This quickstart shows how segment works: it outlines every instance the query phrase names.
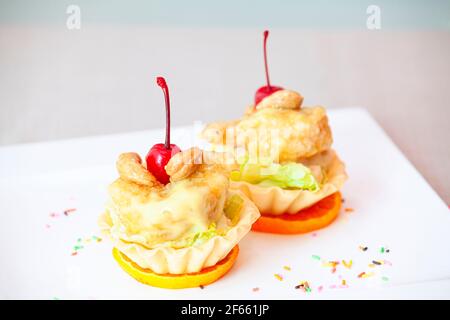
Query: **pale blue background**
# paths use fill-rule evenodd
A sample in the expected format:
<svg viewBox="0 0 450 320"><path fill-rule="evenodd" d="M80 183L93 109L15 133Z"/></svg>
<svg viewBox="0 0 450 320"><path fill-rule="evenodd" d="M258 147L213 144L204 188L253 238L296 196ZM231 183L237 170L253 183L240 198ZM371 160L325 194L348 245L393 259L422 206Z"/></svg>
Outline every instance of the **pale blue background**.
<svg viewBox="0 0 450 320"><path fill-rule="evenodd" d="M365 28L366 18L366 8L372 4L380 6L383 16L382 24L383 29L450 29L450 0L328 0L306 1L284 0L280 1L260 0L235 0L221 1L193 0L189 1L137 0L124 1L118 0L43 0L39 1L21 0L0 0L0 22L7 23L29 23L52 24L65 23L66 16L63 14L67 5L74 4L81 6L83 17L83 23L108 24L146 24L172 26L207 27L264 27L334 28Z"/></svg>

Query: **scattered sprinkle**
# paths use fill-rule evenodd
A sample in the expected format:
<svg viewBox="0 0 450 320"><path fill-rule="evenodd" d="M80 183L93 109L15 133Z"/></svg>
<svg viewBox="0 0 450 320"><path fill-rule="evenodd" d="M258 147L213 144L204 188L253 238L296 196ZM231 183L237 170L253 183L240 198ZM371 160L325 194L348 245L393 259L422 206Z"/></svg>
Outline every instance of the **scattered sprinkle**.
<svg viewBox="0 0 450 320"><path fill-rule="evenodd" d="M283 268L284 270L291 271L291 267L287 266L284 266Z"/></svg>
<svg viewBox="0 0 450 320"><path fill-rule="evenodd" d="M312 233L312 237L317 237L317 233L313 232L315 233Z"/></svg>
<svg viewBox="0 0 450 320"><path fill-rule="evenodd" d="M321 260L320 256L314 255L312 255L312 259L320 261Z"/></svg>
<svg viewBox="0 0 450 320"><path fill-rule="evenodd" d="M321 292L323 290L323 286L322 285L317 288L318 292Z"/></svg>
<svg viewBox="0 0 450 320"><path fill-rule="evenodd" d="M392 266L392 263L391 262L387 260L383 260L383 264L390 266Z"/></svg>
<svg viewBox="0 0 450 320"><path fill-rule="evenodd" d="M375 267L375 264L372 264L372 263L368 265L368 267L373 268Z"/></svg>
<svg viewBox="0 0 450 320"><path fill-rule="evenodd" d="M384 281L389 281L389 278L385 276L383 276L382 279Z"/></svg>
<svg viewBox="0 0 450 320"><path fill-rule="evenodd" d="M371 277L375 274L374 273L370 272L369 273L363 272L359 274L358 277L359 278L366 278Z"/></svg>
<svg viewBox="0 0 450 320"><path fill-rule="evenodd" d="M347 262L344 260L342 260L342 263L346 268L351 269L353 262L352 260L349 260L349 262Z"/></svg>
<svg viewBox="0 0 450 320"><path fill-rule="evenodd" d="M199 288L203 290L204 289L204 285L200 285Z"/></svg>
<svg viewBox="0 0 450 320"><path fill-rule="evenodd" d="M101 238L94 235L95 236L83 238L77 238L76 242L77 243L73 246L71 255L73 256L77 255L77 254L80 250L84 249L86 244L89 244L93 242L101 242L102 240Z"/></svg>
<svg viewBox="0 0 450 320"><path fill-rule="evenodd" d="M350 212L354 212L354 209L352 208L345 208L344 211L350 213Z"/></svg>
<svg viewBox="0 0 450 320"><path fill-rule="evenodd" d="M383 263L379 261L375 260L373 260L372 263L376 265L382 265Z"/></svg>
<svg viewBox="0 0 450 320"><path fill-rule="evenodd" d="M45 228L49 229L51 227L48 223L47 225L46 223Z"/></svg>
<svg viewBox="0 0 450 320"><path fill-rule="evenodd" d="M326 267L330 267L334 268L340 263L337 261L329 261L327 262L323 262L322 266Z"/></svg>
<svg viewBox="0 0 450 320"><path fill-rule="evenodd" d="M283 279L282 275L278 274L274 274L275 278L280 281L284 280Z"/></svg>
<svg viewBox="0 0 450 320"><path fill-rule="evenodd" d="M330 289L334 289L338 286L334 285L330 285L329 289L330 287Z"/></svg>
<svg viewBox="0 0 450 320"><path fill-rule="evenodd" d="M380 248L380 253L384 253L385 252L385 248L383 247Z"/></svg>
<svg viewBox="0 0 450 320"><path fill-rule="evenodd" d="M366 251L369 249L367 248L369 247L365 246L360 245L359 248L360 250L365 252Z"/></svg>
<svg viewBox="0 0 450 320"><path fill-rule="evenodd" d="M345 203L345 198L342 198L341 201L341 203Z"/></svg>
<svg viewBox="0 0 450 320"><path fill-rule="evenodd" d="M258 287L256 287L252 289L253 292L257 292L261 289Z"/></svg>
<svg viewBox="0 0 450 320"><path fill-rule="evenodd" d="M341 283L342 283L342 286L346 286L346 281L344 278Z"/></svg>
<svg viewBox="0 0 450 320"><path fill-rule="evenodd" d="M306 281L304 281L299 284L300 285L295 286L295 289L300 289L304 292L308 292L308 293L312 291L310 287L308 282Z"/></svg>
<svg viewBox="0 0 450 320"><path fill-rule="evenodd" d="M76 211L76 208L69 208L71 209L67 209L63 211L64 215L68 216L70 212L71 213Z"/></svg>

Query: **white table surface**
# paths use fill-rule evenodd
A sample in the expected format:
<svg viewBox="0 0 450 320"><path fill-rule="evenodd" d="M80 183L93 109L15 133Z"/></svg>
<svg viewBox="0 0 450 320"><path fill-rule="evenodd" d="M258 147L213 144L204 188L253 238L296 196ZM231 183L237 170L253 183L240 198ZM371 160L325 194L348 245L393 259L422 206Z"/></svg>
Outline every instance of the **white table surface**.
<svg viewBox="0 0 450 320"><path fill-rule="evenodd" d="M127 298L152 299L244 299L307 299L388 298L393 299L416 298L450 298L450 216L447 207L365 111L361 109L343 109L329 112L335 139L334 146L346 163L350 178L342 191L346 200L343 206L353 208L354 212L342 212L337 221L327 228L317 232L296 236L282 236L251 233L240 243L241 251L235 266L225 278L203 289L164 290L141 285L122 271L111 258L111 245L106 239L99 243L84 240L98 233L96 221L106 199L106 187L117 175L113 164L118 153L132 150L144 154L153 143L160 141L163 135L162 130L149 131L0 148L0 249L3 253L0 276L0 298L76 299ZM182 148L195 144L195 131L201 128L180 127L174 129L173 138ZM347 269L341 264L333 274L312 257L318 254L324 260L353 259L353 268ZM310 294L305 294L292 288L302 280L309 281L314 291ZM82 238L83 249L75 256L70 255L78 238ZM332 285L340 283L344 278L350 287L333 289ZM367 266L374 259L387 262L374 268ZM363 271L374 274L371 278L361 279L356 276ZM65 216L61 211L73 207L77 210ZM391 252L381 254L378 249L382 246L389 248ZM284 280L280 282L274 277L275 273L283 274ZM365 253L358 249L359 245L369 246ZM291 266L291 271L283 270L284 265ZM255 287L261 288L257 293L251 290ZM56 212L58 217L50 216Z"/></svg>

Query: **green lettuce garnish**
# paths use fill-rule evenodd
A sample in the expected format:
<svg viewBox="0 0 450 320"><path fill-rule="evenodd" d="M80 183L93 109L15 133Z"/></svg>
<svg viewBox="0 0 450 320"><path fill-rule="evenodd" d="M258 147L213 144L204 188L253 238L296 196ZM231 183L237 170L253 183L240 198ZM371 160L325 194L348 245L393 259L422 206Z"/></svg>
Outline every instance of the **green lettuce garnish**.
<svg viewBox="0 0 450 320"><path fill-rule="evenodd" d="M233 226L237 224L240 218L240 214L244 205L244 200L239 196L235 194L228 198L227 200L224 207L224 211L225 215L231 222Z"/></svg>
<svg viewBox="0 0 450 320"><path fill-rule="evenodd" d="M288 163L284 164L270 163L261 161L257 163L250 163L249 159L244 159L240 167L240 171L232 171L230 178L233 181L245 181L250 183L268 187L275 186L285 189L299 189L313 191L319 190L319 185L309 168L299 163Z"/></svg>
<svg viewBox="0 0 450 320"><path fill-rule="evenodd" d="M199 245L207 241L213 237L220 234L219 233L214 222L209 225L208 230L196 233L188 242L186 246L192 246Z"/></svg>

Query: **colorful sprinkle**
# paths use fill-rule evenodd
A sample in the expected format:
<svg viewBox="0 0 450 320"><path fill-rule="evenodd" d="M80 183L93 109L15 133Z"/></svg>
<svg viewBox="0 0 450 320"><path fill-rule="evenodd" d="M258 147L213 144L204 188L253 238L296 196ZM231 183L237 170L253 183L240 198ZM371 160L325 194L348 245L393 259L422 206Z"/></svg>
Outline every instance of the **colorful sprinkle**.
<svg viewBox="0 0 450 320"><path fill-rule="evenodd" d="M340 263L337 261L328 261L330 262L325 262L321 265L325 267L330 267L334 268Z"/></svg>
<svg viewBox="0 0 450 320"><path fill-rule="evenodd" d="M382 265L383 263L379 261L373 260L372 263L376 265Z"/></svg>
<svg viewBox="0 0 450 320"><path fill-rule="evenodd" d="M279 274L274 274L274 276L277 280L282 281L283 279L283 277Z"/></svg>
<svg viewBox="0 0 450 320"><path fill-rule="evenodd" d="M350 212L354 212L354 209L352 208L345 208L344 211L350 213Z"/></svg>
<svg viewBox="0 0 450 320"><path fill-rule="evenodd" d="M317 237L317 233L313 232L315 233L312 233L312 237Z"/></svg>
<svg viewBox="0 0 450 320"><path fill-rule="evenodd" d="M383 260L383 264L390 266L392 266L392 263L391 262L387 260Z"/></svg>
<svg viewBox="0 0 450 320"><path fill-rule="evenodd" d="M360 250L365 252L366 251L368 250L368 247L365 246L361 246L360 244L359 248Z"/></svg>
<svg viewBox="0 0 450 320"><path fill-rule="evenodd" d="M252 289L253 292L257 292L261 289L258 287L256 287Z"/></svg>
<svg viewBox="0 0 450 320"><path fill-rule="evenodd" d="M323 290L323 286L322 285L317 288L317 289L319 293Z"/></svg>
<svg viewBox="0 0 450 320"><path fill-rule="evenodd" d="M76 211L76 210L75 208L72 208L64 210L64 215L68 216L70 212L71 213Z"/></svg>
<svg viewBox="0 0 450 320"><path fill-rule="evenodd" d="M306 281L304 281L299 284L300 285L295 286L295 289L300 289L304 292L308 292L308 293L312 291L310 287L308 282Z"/></svg>
<svg viewBox="0 0 450 320"><path fill-rule="evenodd" d="M366 278L371 277L375 274L374 273L370 272L369 273L363 272L359 274L358 277L359 278Z"/></svg>
<svg viewBox="0 0 450 320"><path fill-rule="evenodd" d="M199 288L203 290L204 289L204 285L200 285Z"/></svg>
<svg viewBox="0 0 450 320"><path fill-rule="evenodd" d="M389 281L389 278L385 276L383 276L382 279L384 281Z"/></svg>
<svg viewBox="0 0 450 320"><path fill-rule="evenodd" d="M314 255L312 255L312 259L320 261L321 260L320 256Z"/></svg>
<svg viewBox="0 0 450 320"><path fill-rule="evenodd" d="M291 267L287 266L284 266L283 268L284 270L291 271Z"/></svg>
<svg viewBox="0 0 450 320"><path fill-rule="evenodd" d="M73 254L74 253L81 251L80 250L85 248L86 244L89 244L93 242L92 240L95 239L95 242L99 242L102 240L101 238L96 236L92 236L92 237L81 238L77 238L76 243L73 247L73 251L72 256L77 254Z"/></svg>
<svg viewBox="0 0 450 320"><path fill-rule="evenodd" d="M347 262L344 260L342 260L342 263L346 268L351 269L353 262L352 260L349 260L349 262Z"/></svg>

